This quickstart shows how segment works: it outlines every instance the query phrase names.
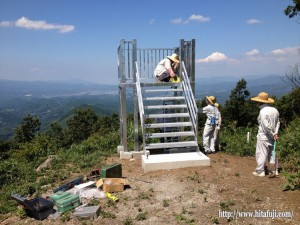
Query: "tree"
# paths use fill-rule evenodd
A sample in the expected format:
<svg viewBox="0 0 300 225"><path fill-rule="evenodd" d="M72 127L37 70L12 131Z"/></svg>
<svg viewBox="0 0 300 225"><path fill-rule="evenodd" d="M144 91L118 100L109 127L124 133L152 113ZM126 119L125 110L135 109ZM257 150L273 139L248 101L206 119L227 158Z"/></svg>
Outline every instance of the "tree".
<svg viewBox="0 0 300 225"><path fill-rule="evenodd" d="M292 18L298 15L300 15L300 0L293 0L294 5L288 5L284 11L285 15L288 16L290 17L288 18Z"/></svg>
<svg viewBox="0 0 300 225"><path fill-rule="evenodd" d="M223 122L226 124L233 123L236 127L252 125L256 123L257 111L254 103L250 102L249 99L250 93L247 89L247 83L244 79L240 79L237 83L236 87L231 91L231 94L229 98L230 99L225 102L224 108L221 112L223 116Z"/></svg>
<svg viewBox="0 0 300 225"><path fill-rule="evenodd" d="M71 142L72 143L79 143L84 140L88 138L96 129L96 125L97 123L98 117L94 111L90 108L81 108L83 109L78 109L75 113L74 117L70 119L67 121L68 129L68 135Z"/></svg>
<svg viewBox="0 0 300 225"><path fill-rule="evenodd" d="M295 88L289 93L283 96L278 100L280 101L275 102L277 108L280 113L280 120L282 125L287 125L295 119L300 116L300 88Z"/></svg>
<svg viewBox="0 0 300 225"><path fill-rule="evenodd" d="M49 131L47 133L52 141L55 147L56 146L58 148L63 147L65 142L65 139L64 130L61 125L57 122L52 122L54 123L51 123Z"/></svg>
<svg viewBox="0 0 300 225"><path fill-rule="evenodd" d="M106 134L119 129L119 118L118 114L114 113L111 116L107 115L105 115L99 118L97 122L97 132L101 134Z"/></svg>
<svg viewBox="0 0 300 225"><path fill-rule="evenodd" d="M39 131L41 126L41 123L38 117L36 116L33 117L32 115L28 114L23 118L23 119L20 124L15 130L15 139L17 143L23 143L31 141L35 136L37 131Z"/></svg>
<svg viewBox="0 0 300 225"><path fill-rule="evenodd" d="M299 67L300 69L300 64L295 64L295 66L294 67L290 67L286 72L286 77L287 81L291 83L295 88L299 88L300 86L300 74Z"/></svg>

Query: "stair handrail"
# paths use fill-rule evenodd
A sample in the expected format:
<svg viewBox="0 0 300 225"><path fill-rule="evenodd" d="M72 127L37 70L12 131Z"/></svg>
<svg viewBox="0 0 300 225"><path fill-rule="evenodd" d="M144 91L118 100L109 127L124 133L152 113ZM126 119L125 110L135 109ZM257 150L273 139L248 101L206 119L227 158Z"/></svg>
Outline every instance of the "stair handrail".
<svg viewBox="0 0 300 225"><path fill-rule="evenodd" d="M191 86L190 81L188 77L185 65L183 61L181 62L182 70L182 85L186 100L188 108L188 112L189 112L195 135L196 140L197 140L198 128L198 110L194 96Z"/></svg>
<svg viewBox="0 0 300 225"><path fill-rule="evenodd" d="M143 103L141 87L140 82L140 77L138 64L139 63L135 62L136 70L136 89L138 101L139 111L141 127L142 131L143 141L143 151L146 157L145 139L144 119L144 107Z"/></svg>

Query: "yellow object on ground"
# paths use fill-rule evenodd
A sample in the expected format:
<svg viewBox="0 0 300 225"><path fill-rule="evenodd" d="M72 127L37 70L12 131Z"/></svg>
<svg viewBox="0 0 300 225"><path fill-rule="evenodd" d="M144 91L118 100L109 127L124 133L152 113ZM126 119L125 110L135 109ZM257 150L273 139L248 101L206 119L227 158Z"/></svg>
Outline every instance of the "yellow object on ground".
<svg viewBox="0 0 300 225"><path fill-rule="evenodd" d="M118 199L117 197L112 195L111 193L107 192L105 192L105 194L107 197L108 198L113 201L115 202L119 200Z"/></svg>

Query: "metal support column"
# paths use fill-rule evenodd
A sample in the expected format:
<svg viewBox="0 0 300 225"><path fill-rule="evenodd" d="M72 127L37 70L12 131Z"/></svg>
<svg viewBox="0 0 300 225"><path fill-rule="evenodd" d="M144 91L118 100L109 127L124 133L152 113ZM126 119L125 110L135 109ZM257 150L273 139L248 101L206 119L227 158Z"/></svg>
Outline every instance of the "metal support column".
<svg viewBox="0 0 300 225"><path fill-rule="evenodd" d="M191 48L191 52L190 56L191 58L191 62L190 75L191 79L190 81L191 83L191 87L194 95L195 97L195 39L192 39L191 44L192 45Z"/></svg>
<svg viewBox="0 0 300 225"><path fill-rule="evenodd" d="M134 117L134 149L135 151L139 151L138 132L139 125L138 120L138 111L137 109L139 108L138 103L138 99L137 94L136 85L133 85L134 100L133 105L134 103L134 111L133 109ZM137 61L137 43L135 39L132 42L132 71L133 83L136 83L136 77L135 75L137 71L136 70L135 62Z"/></svg>
<svg viewBox="0 0 300 225"><path fill-rule="evenodd" d="M119 76L119 105L120 129L120 134L121 146L123 146L125 152L128 151L127 146L127 119L126 94L126 90L125 81L126 83L125 74L125 48L124 50L125 41L126 40L122 39L118 50L119 58L119 66L118 70Z"/></svg>

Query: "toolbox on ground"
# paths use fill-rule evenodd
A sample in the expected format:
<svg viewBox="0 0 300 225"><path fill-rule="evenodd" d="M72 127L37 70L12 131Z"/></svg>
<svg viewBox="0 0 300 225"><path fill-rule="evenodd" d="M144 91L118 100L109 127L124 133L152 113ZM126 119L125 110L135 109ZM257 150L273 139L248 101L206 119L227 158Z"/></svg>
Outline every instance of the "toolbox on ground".
<svg viewBox="0 0 300 225"><path fill-rule="evenodd" d="M127 181L121 178L103 178L99 180L98 180L96 184L97 188L101 187L104 192L120 192L124 191L124 186L127 185Z"/></svg>
<svg viewBox="0 0 300 225"><path fill-rule="evenodd" d="M76 210L73 214L75 217L83 218L96 219L98 216L100 211L100 207L99 205L97 206L92 206L80 208Z"/></svg>
<svg viewBox="0 0 300 225"><path fill-rule="evenodd" d="M74 208L80 205L80 200L78 195L74 194L71 194L67 196L56 201L55 204L57 207L58 211L63 213L64 212Z"/></svg>
<svg viewBox="0 0 300 225"><path fill-rule="evenodd" d="M50 196L50 199L52 199L54 203L55 204L57 200L64 198L70 195L70 193L62 191L59 191Z"/></svg>
<svg viewBox="0 0 300 225"><path fill-rule="evenodd" d="M114 164L101 168L101 178L122 178L122 165L123 164L115 163Z"/></svg>
<svg viewBox="0 0 300 225"><path fill-rule="evenodd" d="M73 180L68 182L57 188L52 191L55 193L59 191L66 191L72 188L76 185L78 185L82 183L83 183L83 179L81 178L77 178Z"/></svg>
<svg viewBox="0 0 300 225"><path fill-rule="evenodd" d="M35 199L28 200L21 196L17 194L12 194L11 197L17 201L19 203L24 206L25 210L28 214L33 216L34 218L38 220L42 220L46 219L49 215L53 213L53 202L50 201L41 197L33 198Z"/></svg>

